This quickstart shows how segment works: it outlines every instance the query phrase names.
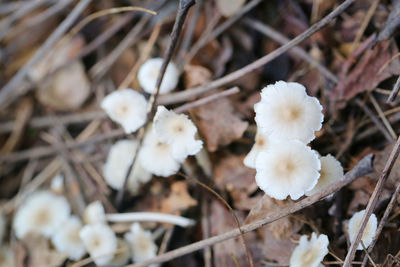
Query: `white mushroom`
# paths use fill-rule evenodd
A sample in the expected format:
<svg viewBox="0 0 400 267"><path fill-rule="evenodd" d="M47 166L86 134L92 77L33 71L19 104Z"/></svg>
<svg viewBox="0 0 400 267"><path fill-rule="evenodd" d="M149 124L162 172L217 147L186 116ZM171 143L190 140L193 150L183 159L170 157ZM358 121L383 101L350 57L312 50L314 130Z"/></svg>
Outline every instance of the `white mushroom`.
<svg viewBox="0 0 400 267"><path fill-rule="evenodd" d="M107 224L97 224L85 225L81 230L79 235L84 244L87 251L97 265L105 265L111 262L117 249L117 238L115 234Z"/></svg>
<svg viewBox="0 0 400 267"><path fill-rule="evenodd" d="M259 128L263 134L269 136L272 140L273 138L286 139L297 139L305 143L309 142L315 138L315 132L321 129L323 120L322 107L317 98L308 96L305 87L298 83L288 83L280 81L272 85L269 85L262 90L261 95L261 101L254 105L256 115L255 120Z"/></svg>
<svg viewBox="0 0 400 267"><path fill-rule="evenodd" d="M289 140L285 141L279 140L271 140L268 150L259 152L256 158L256 183L265 193L271 197L281 200L285 199L288 195L295 200L303 196L305 192L313 188L317 182L320 175L319 172L321 165L317 153L303 143L297 140Z"/></svg>
<svg viewBox="0 0 400 267"><path fill-rule="evenodd" d="M153 130L150 130L146 135L144 140L143 145L139 153L139 162L145 170L158 176L167 177L174 174L179 170L180 166L180 162L175 159L172 155L172 149L170 145L166 143L160 142Z"/></svg>
<svg viewBox="0 0 400 267"><path fill-rule="evenodd" d="M68 202L65 197L54 194L48 191L38 191L27 197L23 204L19 207L15 215L13 223L13 228L17 237L22 238L29 232L34 232L39 233L47 237L51 237L54 233L70 215L70 207Z"/></svg>
<svg viewBox="0 0 400 267"><path fill-rule="evenodd" d="M290 260L290 267L317 267L321 266L322 259L328 254L328 249L329 241L326 235L322 234L317 237L316 233L312 233L310 241L306 235L301 236L299 244L292 253Z"/></svg>
<svg viewBox="0 0 400 267"><path fill-rule="evenodd" d="M138 81L141 86L147 93L152 94L154 90L156 85L156 81L163 62L163 58L153 58L148 60L139 68L138 75ZM160 88L159 93L164 94L169 92L175 89L178 83L179 79L179 70L173 62L170 62L167 67Z"/></svg>
<svg viewBox="0 0 400 267"><path fill-rule="evenodd" d="M83 215L83 219L86 224L106 223L106 217L104 208L101 202L99 201L95 201L91 203L85 208L85 210Z"/></svg>
<svg viewBox="0 0 400 267"><path fill-rule="evenodd" d="M377 227L377 220L376 215L372 213L368 221L363 233L361 240L366 248L371 244L376 233ZM361 222L362 219L366 211L367 210L361 210L363 211L356 212L349 221L348 226L348 231L351 244L352 243L354 242L360 228ZM361 244L361 242L357 248L357 250L364 250Z"/></svg>
<svg viewBox="0 0 400 267"><path fill-rule="evenodd" d="M122 126L127 134L134 132L138 129L144 124L146 120L147 106L147 102L143 95L134 90L130 89L124 89L115 91L108 95L103 99L101 103L101 107L107 114L112 120L122 125Z"/></svg>
<svg viewBox="0 0 400 267"><path fill-rule="evenodd" d="M118 249L117 247L118 252L114 255L114 257L110 263L107 265L110 267L114 267L125 266L131 258L131 251L129 243L125 240L120 238L117 239Z"/></svg>
<svg viewBox="0 0 400 267"><path fill-rule="evenodd" d="M250 151L244 159L244 165L250 168L251 168L255 169L256 157L260 151L265 151L268 147L268 140L269 140L267 136L263 134L258 130L255 138L255 142L253 146Z"/></svg>
<svg viewBox="0 0 400 267"><path fill-rule="evenodd" d="M344 178L344 173L343 168L340 163L336 158L329 154L328 155L321 157L320 158L321 166L321 170L319 171L320 175L318 182L312 190L306 192L305 195L310 196L319 192L327 188L328 186L333 184Z"/></svg>
<svg viewBox="0 0 400 267"><path fill-rule="evenodd" d="M51 191L57 194L62 194L64 191L64 178L62 174L60 173L59 173L55 176L54 176L51 182L50 187Z"/></svg>
<svg viewBox="0 0 400 267"><path fill-rule="evenodd" d="M141 262L152 258L156 256L158 250L157 246L154 242L150 231L144 231L141 227L139 223L134 223L131 227L131 231L125 234L125 238L131 246L133 262Z"/></svg>
<svg viewBox="0 0 400 267"><path fill-rule="evenodd" d="M172 154L174 158L178 161L182 162L188 156L197 154L201 149L203 144L201 140L196 140L195 135L197 132L197 128L193 123L186 115L182 114L177 114L173 111L169 111L163 106L158 106L153 122L153 128L159 140L170 145L172 149Z"/></svg>
<svg viewBox="0 0 400 267"><path fill-rule="evenodd" d="M86 252L84 245L82 241L79 236L79 233L82 227L82 224L78 217L72 216L66 220L58 229L52 237L52 241L57 251L64 253L72 260L77 260L81 258Z"/></svg>
<svg viewBox="0 0 400 267"><path fill-rule="evenodd" d="M105 164L103 170L104 177L108 185L115 189L121 189L129 167L132 161L139 143L135 140L129 140L121 140L117 142L112 146L110 150ZM132 193L136 193L137 189L138 189L140 184L148 182L152 177L151 173L144 170L140 163L135 162L135 166L128 179L128 188Z"/></svg>

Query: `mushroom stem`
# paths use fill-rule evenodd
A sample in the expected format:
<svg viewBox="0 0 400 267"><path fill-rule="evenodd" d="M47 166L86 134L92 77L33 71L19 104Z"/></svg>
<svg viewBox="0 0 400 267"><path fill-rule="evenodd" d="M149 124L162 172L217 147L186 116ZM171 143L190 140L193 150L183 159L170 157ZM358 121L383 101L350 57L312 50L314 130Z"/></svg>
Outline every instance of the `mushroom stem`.
<svg viewBox="0 0 400 267"><path fill-rule="evenodd" d="M129 222L140 221L138 222L147 221L152 221L157 222L168 223L176 225L183 227L187 227L191 226L195 224L194 220L179 216L175 215L161 213L153 212L133 212L129 213L120 213L106 214L106 219L110 222Z"/></svg>

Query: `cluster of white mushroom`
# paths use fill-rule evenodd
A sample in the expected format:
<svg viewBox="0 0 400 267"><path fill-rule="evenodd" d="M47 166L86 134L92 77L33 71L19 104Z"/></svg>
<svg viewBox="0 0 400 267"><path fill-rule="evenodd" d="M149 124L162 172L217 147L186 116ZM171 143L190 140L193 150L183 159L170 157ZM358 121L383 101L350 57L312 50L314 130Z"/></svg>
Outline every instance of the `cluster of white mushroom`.
<svg viewBox="0 0 400 267"><path fill-rule="evenodd" d="M244 165L257 170L256 179L257 184L265 193L274 198L282 200L289 196L295 200L304 195L314 194L343 178L343 169L338 161L330 155L322 157L307 144L315 138L315 132L321 129L323 120L322 107L317 98L307 95L305 87L298 83L279 81L262 89L261 95L261 101L254 105L256 115L255 120L258 127L255 144L244 160Z"/></svg>
<svg viewBox="0 0 400 267"><path fill-rule="evenodd" d="M23 203L16 212L13 223L13 227L16 237L20 239L25 237L29 233L35 233L40 234L50 239L57 251L64 254L71 260L79 260L88 252L95 263L100 266L106 265L111 266L124 266L131 258L133 262L139 262L154 257L158 249L152 238L151 233L142 229L138 223L132 224L131 232L125 234L125 239L119 238L107 223L105 211L103 206L100 201L93 202L87 206L83 215L84 225L78 217L71 214L71 210L68 202L66 198L48 191L37 191L27 197ZM0 213L0 231L5 228L3 226L4 218ZM10 251L5 247L1 247L4 252Z"/></svg>

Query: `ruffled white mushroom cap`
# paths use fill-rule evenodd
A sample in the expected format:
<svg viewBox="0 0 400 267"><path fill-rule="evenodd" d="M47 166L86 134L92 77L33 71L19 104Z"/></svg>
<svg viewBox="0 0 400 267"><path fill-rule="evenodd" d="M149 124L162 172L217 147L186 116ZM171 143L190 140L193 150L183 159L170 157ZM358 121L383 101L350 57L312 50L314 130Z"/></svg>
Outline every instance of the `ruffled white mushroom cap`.
<svg viewBox="0 0 400 267"><path fill-rule="evenodd" d="M82 227L82 224L78 217L72 216L66 220L58 229L52 237L52 241L57 251L64 253L72 260L77 260L81 258L86 252L83 242L80 238L79 233Z"/></svg>
<svg viewBox="0 0 400 267"><path fill-rule="evenodd" d="M158 176L167 177L174 174L178 171L180 167L180 163L172 155L172 149L170 145L166 143L161 142L158 138L152 128L146 135L144 140L143 145L139 153L139 162L145 170Z"/></svg>
<svg viewBox="0 0 400 267"><path fill-rule="evenodd" d="M141 86L147 93L152 94L154 90L156 85L156 81L163 62L163 58L153 58L148 60L139 68L138 75L138 81ZM175 89L178 83L179 79L179 70L173 62L170 62L167 67L161 84L159 93L164 94L169 92Z"/></svg>
<svg viewBox="0 0 400 267"><path fill-rule="evenodd" d="M125 266L131 258L131 251L129 243L125 240L120 238L117 239L118 249L117 247L118 253L115 254L113 259L112 260L108 265L110 267L114 267Z"/></svg>
<svg viewBox="0 0 400 267"><path fill-rule="evenodd" d="M328 253L328 249L329 241L326 235L322 234L317 238L316 232L312 234L310 241L306 235L301 236L298 246L294 250L291 256L290 261L290 267L319 267L323 259Z"/></svg>
<svg viewBox="0 0 400 267"><path fill-rule="evenodd" d="M0 267L9 267L16 266L15 263L14 258L14 254L13 250L10 246L6 245L1 246L0 244Z"/></svg>
<svg viewBox="0 0 400 267"><path fill-rule="evenodd" d="M135 152L138 146L138 142L135 140L120 140L113 145L110 150L105 164L103 170L104 177L108 185L117 190L122 188L125 177L131 163L135 154ZM135 166L128 179L129 188L136 184L138 188L139 184L147 182L151 179L151 173L147 172L136 161Z"/></svg>
<svg viewBox="0 0 400 267"><path fill-rule="evenodd" d="M201 149L203 144L201 140L196 140L195 137L197 130L196 126L193 123L186 115L182 114L177 114L173 111L169 111L163 106L158 106L153 122L153 128L159 140L166 143L170 145L172 149L172 154L175 159L179 161L183 161L188 155L194 155L198 153Z"/></svg>
<svg viewBox="0 0 400 267"><path fill-rule="evenodd" d="M3 214L1 210L0 211L0 245L2 244L6 231L6 219Z"/></svg>
<svg viewBox="0 0 400 267"><path fill-rule="evenodd" d="M23 204L19 207L14 217L13 228L17 237L22 238L29 232L34 232L42 234L46 237L50 237L62 224L70 215L70 207L68 202L65 197L54 194L48 191L38 191L27 197Z"/></svg>
<svg viewBox="0 0 400 267"><path fill-rule="evenodd" d="M90 225L85 225L80 231L79 235L84 244L87 251L97 265L105 265L111 262L114 256L114 253L117 249L117 238L115 234L108 225L104 224L94 224Z"/></svg>
<svg viewBox="0 0 400 267"><path fill-rule="evenodd" d="M269 140L267 136L263 134L258 130L255 138L255 142L253 146L250 151L244 159L244 165L250 168L251 168L255 169L256 157L260 151L265 151L268 147Z"/></svg>
<svg viewBox="0 0 400 267"><path fill-rule="evenodd" d="M261 101L254 105L256 115L255 120L259 128L263 134L270 136L270 138L289 139L297 139L305 143L308 143L315 138L315 132L321 129L323 120L322 107L317 98L308 96L305 87L298 83L288 83L280 81L272 85L269 85L262 90L261 95Z"/></svg>
<svg viewBox="0 0 400 267"><path fill-rule="evenodd" d="M281 200L285 199L288 195L295 200L303 196L305 192L313 188L317 182L320 175L319 172L321 165L317 153L303 143L297 140L289 140L285 141L279 140L271 140L268 150L259 152L256 158L256 183L265 193L271 197Z"/></svg>
<svg viewBox="0 0 400 267"><path fill-rule="evenodd" d="M333 184L344 178L344 172L340 162L334 157L332 155L328 154L328 155L321 157L320 156L321 168L320 173L320 177L318 180L318 182L313 189L305 193L308 197L323 190L327 188L328 186Z"/></svg>
<svg viewBox="0 0 400 267"><path fill-rule="evenodd" d="M158 248L154 242L150 231L146 231L142 229L139 223L134 223L131 227L131 231L125 234L125 238L131 246L132 252L132 258L134 262L141 262L152 258L156 256Z"/></svg>
<svg viewBox="0 0 400 267"><path fill-rule="evenodd" d="M377 227L377 220L376 215L372 213L368 221L363 233L361 240L366 248L371 244L376 233ZM365 210L361 210L363 211L356 212L349 221L348 226L348 231L351 244L352 243L354 242L360 228L361 222L362 219L365 213ZM361 242L357 248L357 250L364 250L361 244Z"/></svg>
<svg viewBox="0 0 400 267"><path fill-rule="evenodd" d="M50 187L51 191L57 194L62 194L64 190L64 178L62 174L60 173L59 173L55 176L54 176L51 182Z"/></svg>
<svg viewBox="0 0 400 267"><path fill-rule="evenodd" d="M107 114L112 120L122 125L122 126L127 134L134 132L138 129L145 123L146 119L147 106L147 102L144 96L134 90L130 89L124 89L115 91L108 95L103 99L101 103L101 107Z"/></svg>
<svg viewBox="0 0 400 267"><path fill-rule="evenodd" d="M95 201L91 203L85 208L85 210L83 215L83 219L86 224L106 223L106 217L104 208L101 202L99 201Z"/></svg>

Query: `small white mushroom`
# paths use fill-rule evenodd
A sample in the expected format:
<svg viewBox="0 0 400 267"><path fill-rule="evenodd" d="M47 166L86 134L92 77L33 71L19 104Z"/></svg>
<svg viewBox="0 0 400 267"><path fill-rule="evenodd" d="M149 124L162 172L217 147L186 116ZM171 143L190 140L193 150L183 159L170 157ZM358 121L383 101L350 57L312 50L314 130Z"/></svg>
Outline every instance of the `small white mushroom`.
<svg viewBox="0 0 400 267"><path fill-rule="evenodd" d="M272 140L273 138L284 139L297 139L305 143L308 143L315 138L315 132L321 129L323 120L322 107L317 98L308 96L305 87L298 83L288 83L280 81L263 88L261 95L261 101L254 105L256 115L255 120L259 128L263 134L269 136Z"/></svg>
<svg viewBox="0 0 400 267"><path fill-rule="evenodd" d="M322 234L317 237L316 233L312 233L310 241L306 235L301 236L299 244L292 253L290 260L290 267L317 267L321 266L322 259L328 254L328 249L329 241L326 235Z"/></svg>
<svg viewBox="0 0 400 267"><path fill-rule="evenodd" d="M129 140L121 140L117 142L112 146L110 150L105 164L103 170L104 177L108 185L117 190L122 188L128 169L135 155L136 150L138 146L138 142L135 140ZM135 162L135 166L128 179L128 189L135 194L141 183L146 183L151 179L152 175L148 172L143 169L139 162Z"/></svg>
<svg viewBox="0 0 400 267"><path fill-rule="evenodd" d="M132 252L132 256L133 262L141 262L152 258L156 256L158 248L154 242L150 231L146 231L142 229L139 223L134 223L131 227L131 231L125 234L125 238L131 246Z"/></svg>
<svg viewBox="0 0 400 267"><path fill-rule="evenodd" d="M247 155L244 160L244 165L250 168L251 168L255 169L256 157L260 151L265 151L268 147L268 138L267 136L263 134L258 130L255 138L255 142L249 153Z"/></svg>
<svg viewBox="0 0 400 267"><path fill-rule="evenodd" d="M153 174L158 176L167 177L174 174L179 170L180 166L180 162L175 159L172 154L172 149L170 145L166 143L161 142L156 135L152 129L146 134L143 145L139 153L139 162L144 169Z"/></svg>
<svg viewBox="0 0 400 267"><path fill-rule="evenodd" d="M133 133L138 129L145 123L146 119L147 106L147 102L144 96L134 90L130 89L124 89L115 91L108 95L103 99L101 103L101 107L107 114L112 120L122 125L126 133Z"/></svg>
<svg viewBox="0 0 400 267"><path fill-rule="evenodd" d="M55 176L54 176L51 182L50 187L51 191L57 194L62 194L64 191L64 178L62 174L60 173L59 173Z"/></svg>
<svg viewBox="0 0 400 267"><path fill-rule="evenodd" d="M294 200L300 198L307 191L313 188L317 182L320 175L319 172L321 164L317 153L303 143L297 140L289 140L285 141L279 140L271 140L268 150L259 152L256 158L256 183L265 193L271 197L282 200L289 196Z"/></svg>
<svg viewBox="0 0 400 267"><path fill-rule="evenodd" d="M110 267L114 267L125 266L131 258L132 257L131 253L131 249L129 244L126 240L119 238L117 239L118 249L117 247L118 252L114 255L114 257L110 263L107 265Z"/></svg>
<svg viewBox="0 0 400 267"><path fill-rule="evenodd" d="M29 232L34 232L39 233L47 237L51 237L54 233L70 215L70 207L68 202L65 197L54 194L48 191L38 191L27 197L22 205L18 209L14 217L13 226L17 238L22 238Z"/></svg>
<svg viewBox="0 0 400 267"><path fill-rule="evenodd" d="M111 262L117 249L117 238L115 234L112 230L107 224L93 224L84 226L79 233L79 235L84 244L87 251L97 265L105 265Z"/></svg>
<svg viewBox="0 0 400 267"><path fill-rule="evenodd" d="M72 260L77 260L81 258L86 252L84 245L82 241L79 236L79 233L82 227L82 224L78 217L72 216L66 220L58 229L52 237L52 241L57 251L64 253Z"/></svg>
<svg viewBox="0 0 400 267"><path fill-rule="evenodd" d="M306 192L305 195L310 196L319 192L327 188L328 186L333 184L344 178L344 173L343 168L340 163L336 158L329 154L328 155L321 157L320 158L321 164L320 177L318 180L318 182L312 190Z"/></svg>
<svg viewBox="0 0 400 267"><path fill-rule="evenodd" d="M104 208L101 202L97 200L91 203L86 207L83 215L83 219L86 224L106 223L106 217Z"/></svg>
<svg viewBox="0 0 400 267"><path fill-rule="evenodd" d="M152 58L143 63L138 72L138 81L141 86L146 93L152 94L155 89L156 83L157 78L163 62L163 58ZM179 81L179 70L173 62L170 62L167 67L160 88L159 93L164 94L169 92L175 89Z"/></svg>
<svg viewBox="0 0 400 267"><path fill-rule="evenodd" d="M172 149L172 154L175 159L180 162L183 162L186 157L190 155L194 155L198 153L201 149L203 144L201 140L196 140L195 135L197 132L197 128L193 123L186 115L182 114L177 114L173 111L169 111L163 106L158 106L153 122L153 128L159 140L170 145Z"/></svg>
<svg viewBox="0 0 400 267"><path fill-rule="evenodd" d="M376 233L377 227L377 220L376 215L372 213L368 221L363 233L361 240L366 248L371 244ZM362 219L366 211L367 210L361 210L363 211L356 212L349 221L348 226L348 231L350 242L352 243L354 242L360 228L361 222ZM357 248L357 250L364 250L361 244L361 242Z"/></svg>

